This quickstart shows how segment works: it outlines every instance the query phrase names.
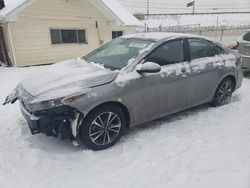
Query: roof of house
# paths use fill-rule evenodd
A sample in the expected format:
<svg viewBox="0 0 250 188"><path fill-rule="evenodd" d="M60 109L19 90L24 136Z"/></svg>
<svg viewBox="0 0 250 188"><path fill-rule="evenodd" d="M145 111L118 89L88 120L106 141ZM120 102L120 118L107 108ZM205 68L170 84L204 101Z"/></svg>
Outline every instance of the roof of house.
<svg viewBox="0 0 250 188"><path fill-rule="evenodd" d="M106 17L118 20L119 24L129 26L135 26L142 25L142 22L141 22L136 18L125 8L116 0L89 0L90 4L91 3L101 11ZM0 20L4 20L9 17L8 16L19 13L21 11L30 4L37 0L5 0L5 4L6 6L1 10L0 11Z"/></svg>
<svg viewBox="0 0 250 188"><path fill-rule="evenodd" d="M104 5L116 16L126 25L142 25L142 22L141 22L136 18L124 7L116 0L98 0Z"/></svg>
<svg viewBox="0 0 250 188"><path fill-rule="evenodd" d="M20 6L28 0L4 0L5 4L5 7L4 8L0 10L0 16L3 17L7 16L7 15Z"/></svg>

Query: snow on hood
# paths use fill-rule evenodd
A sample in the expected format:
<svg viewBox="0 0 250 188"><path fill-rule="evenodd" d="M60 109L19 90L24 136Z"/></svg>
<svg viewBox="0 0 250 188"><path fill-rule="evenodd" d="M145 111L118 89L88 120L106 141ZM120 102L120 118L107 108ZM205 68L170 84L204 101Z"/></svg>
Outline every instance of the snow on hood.
<svg viewBox="0 0 250 188"><path fill-rule="evenodd" d="M75 93L80 92L87 88L93 87L99 85L105 84L113 80L117 74L117 71L112 71L103 67L103 66L92 63L88 63L82 59L79 58L66 61L52 65L44 67L41 71L35 73L24 79L20 83L24 89L38 100L46 100L58 98L68 96Z"/></svg>

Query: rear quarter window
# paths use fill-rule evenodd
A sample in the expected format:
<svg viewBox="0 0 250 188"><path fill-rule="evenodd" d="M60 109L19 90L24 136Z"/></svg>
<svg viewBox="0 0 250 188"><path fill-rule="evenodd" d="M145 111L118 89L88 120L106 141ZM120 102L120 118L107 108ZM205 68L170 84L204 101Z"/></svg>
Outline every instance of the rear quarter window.
<svg viewBox="0 0 250 188"><path fill-rule="evenodd" d="M216 45L214 47L214 55L218 55L223 54L225 53L223 49L220 47Z"/></svg>

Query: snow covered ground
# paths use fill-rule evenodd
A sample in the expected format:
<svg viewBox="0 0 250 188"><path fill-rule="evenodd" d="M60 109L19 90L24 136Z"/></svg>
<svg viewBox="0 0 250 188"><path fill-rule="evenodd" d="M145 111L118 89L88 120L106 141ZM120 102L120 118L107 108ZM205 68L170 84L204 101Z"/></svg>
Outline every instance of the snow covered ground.
<svg viewBox="0 0 250 188"><path fill-rule="evenodd" d="M162 188L250 188L250 121L249 117L250 101L250 80L245 78L242 88L234 94L230 104L219 108L214 108L207 106L198 107L139 127L127 132L120 142L110 149L103 151L95 152L81 148L73 148L71 143L40 135L32 136L29 131L27 124L21 115L17 104L4 107L0 105L0 188L45 188L83 187L136 188L150 188L154 187ZM11 91L22 78L39 69L41 67L21 68L8 68L0 67L0 103L4 100L5 96Z"/></svg>
<svg viewBox="0 0 250 188"><path fill-rule="evenodd" d="M249 26L250 24L250 14L248 13L242 13L240 14L214 14L194 15L173 15L153 16L153 15L148 18L149 19L142 20L147 26L152 28L161 26L164 27L178 26L189 25L200 24L201 27L230 27L245 26Z"/></svg>
<svg viewBox="0 0 250 188"><path fill-rule="evenodd" d="M238 1L232 0L196 0L195 3L195 12L222 12L220 11L227 12L248 11L250 10L249 4L249 0L236 0ZM186 7L186 4L192 1L193 0L149 0L149 13L153 14L166 13L191 13L192 11L192 7ZM146 13L147 11L147 0L119 0L126 8L130 10L131 13Z"/></svg>

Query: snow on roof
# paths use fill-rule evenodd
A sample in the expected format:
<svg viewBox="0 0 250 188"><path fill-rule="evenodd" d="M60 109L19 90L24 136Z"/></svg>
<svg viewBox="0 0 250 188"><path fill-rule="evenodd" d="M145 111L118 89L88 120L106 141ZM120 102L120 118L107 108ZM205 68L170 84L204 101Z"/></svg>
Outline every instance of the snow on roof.
<svg viewBox="0 0 250 188"><path fill-rule="evenodd" d="M142 22L141 22L136 18L125 8L116 0L100 0L114 15L118 17L118 19L122 21L124 24L125 25L142 25Z"/></svg>
<svg viewBox="0 0 250 188"><path fill-rule="evenodd" d="M11 12L21 5L27 1L28 0L4 0L5 4L5 7L1 10L0 11L0 16L3 17L4 17Z"/></svg>
<svg viewBox="0 0 250 188"><path fill-rule="evenodd" d="M95 3L99 5L99 9L100 11L104 11L106 10L108 12L109 16L114 17L120 21L123 25L131 26L135 26L142 25L142 22L140 21L136 18L125 8L116 0L89 0L89 2L94 4ZM19 7L31 1L32 0L5 0L5 4L6 6L1 10L0 11L0 17L5 17L7 16Z"/></svg>

